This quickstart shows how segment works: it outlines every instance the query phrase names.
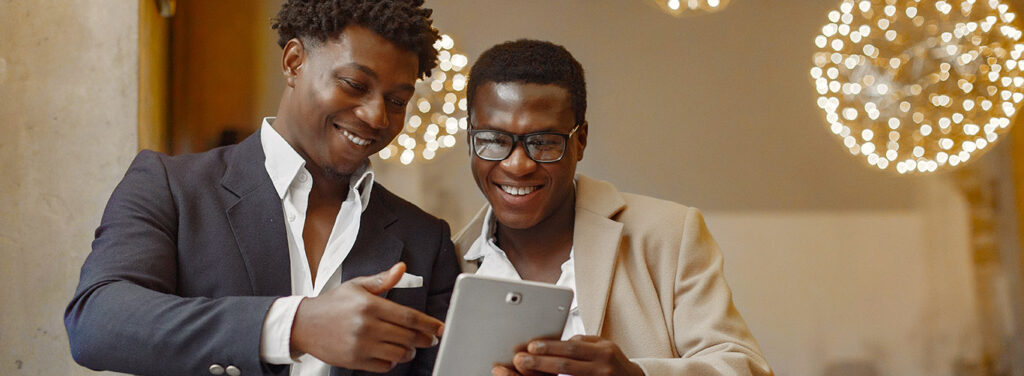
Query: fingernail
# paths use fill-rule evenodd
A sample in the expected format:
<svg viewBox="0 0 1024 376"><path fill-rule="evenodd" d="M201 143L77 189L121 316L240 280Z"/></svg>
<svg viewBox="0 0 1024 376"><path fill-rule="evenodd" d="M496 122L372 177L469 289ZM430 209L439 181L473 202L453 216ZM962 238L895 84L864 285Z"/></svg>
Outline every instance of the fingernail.
<svg viewBox="0 0 1024 376"><path fill-rule="evenodd" d="M435 336L432 336L432 339L431 346L434 346L438 344L439 343L439 339Z"/></svg>
<svg viewBox="0 0 1024 376"><path fill-rule="evenodd" d="M492 375L500 375L500 371L498 367L493 367L491 371L492 373Z"/></svg>
<svg viewBox="0 0 1024 376"><path fill-rule="evenodd" d="M521 354L516 356L519 358L519 363L523 365L528 367L533 365L533 357L527 355L523 355Z"/></svg>
<svg viewBox="0 0 1024 376"><path fill-rule="evenodd" d="M528 346L528 348L529 352L538 354L542 354L546 348L546 344L542 342L531 342Z"/></svg>

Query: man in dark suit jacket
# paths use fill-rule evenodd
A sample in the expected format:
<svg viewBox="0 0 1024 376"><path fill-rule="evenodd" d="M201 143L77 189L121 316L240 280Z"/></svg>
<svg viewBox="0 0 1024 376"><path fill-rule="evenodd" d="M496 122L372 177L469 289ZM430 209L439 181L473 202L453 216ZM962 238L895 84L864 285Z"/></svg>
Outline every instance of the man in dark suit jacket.
<svg viewBox="0 0 1024 376"><path fill-rule="evenodd" d="M173 157L146 151L139 154L110 198L90 254L82 268L80 284L64 315L74 359L89 368L150 375L220 374L287 374L290 361L306 353L331 366L330 375L344 375L356 369L393 375L430 374L458 267L446 224L375 184L364 185L368 157L388 144L403 127L406 104L413 95L415 81L436 66L436 51L431 47L438 35L421 0L290 0L275 19L283 48L282 69L286 84L276 118L267 118L263 129L239 144L198 154ZM267 312L277 312L276 326L284 322L285 364L269 361L266 349L271 318ZM281 180L270 172L282 154L301 158L294 181ZM326 271L338 285L325 287L316 276L321 263L341 262L340 268ZM310 271L306 281L324 290L302 296L294 270ZM302 226L294 227L290 201L300 194ZM359 227L353 238L336 239L353 225ZM267 150L268 135L279 141L279 149ZM312 179L304 192L293 185ZM416 283L391 289L408 277ZM312 373L327 374L326 364ZM344 210L353 203L363 211ZM328 259L340 251L342 261Z"/></svg>

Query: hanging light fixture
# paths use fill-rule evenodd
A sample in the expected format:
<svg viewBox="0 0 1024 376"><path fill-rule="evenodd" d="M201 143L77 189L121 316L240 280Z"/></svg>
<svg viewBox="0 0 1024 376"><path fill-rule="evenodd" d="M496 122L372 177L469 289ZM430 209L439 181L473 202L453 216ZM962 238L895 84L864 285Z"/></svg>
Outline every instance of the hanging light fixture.
<svg viewBox="0 0 1024 376"><path fill-rule="evenodd" d="M823 111L831 132L836 135L851 154L863 158L873 167L902 174L931 172L958 166L980 155L1007 132L1024 98L1024 46L1021 42L1022 33L1008 4L998 0L843 0L838 9L828 13L828 21L814 41L817 48L810 73L818 95L817 106Z"/></svg>
<svg viewBox="0 0 1024 376"><path fill-rule="evenodd" d="M467 105L465 92L468 76L463 71L468 67L468 58L455 50L453 39L445 33L433 46L438 51L439 65L432 71L430 76L417 82L415 94L412 98L403 129L392 142L377 154L382 160L396 160L404 165L409 165L418 159L431 160L439 153L456 145L458 132L467 128Z"/></svg>
<svg viewBox="0 0 1024 376"><path fill-rule="evenodd" d="M657 4L665 12L673 16L679 17L717 12L723 9L728 5L730 0L650 0Z"/></svg>

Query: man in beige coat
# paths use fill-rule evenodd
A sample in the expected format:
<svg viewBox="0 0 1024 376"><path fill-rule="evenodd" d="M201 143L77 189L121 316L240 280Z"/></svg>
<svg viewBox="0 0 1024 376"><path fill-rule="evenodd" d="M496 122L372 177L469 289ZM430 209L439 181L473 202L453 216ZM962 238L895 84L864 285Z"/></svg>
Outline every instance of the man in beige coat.
<svg viewBox="0 0 1024 376"><path fill-rule="evenodd" d="M698 210L675 203L617 191L612 184L575 174L576 163L582 160L589 130L585 119L586 93L582 66L562 47L543 41L521 40L493 46L474 63L467 88L471 127L469 135L472 174L489 203L455 239L464 272L551 283L571 288L577 293L561 340L534 340L516 355L512 365L495 365L494 375L568 374L573 375L768 375L772 373L748 328L731 302L731 292L722 274L723 259Z"/></svg>

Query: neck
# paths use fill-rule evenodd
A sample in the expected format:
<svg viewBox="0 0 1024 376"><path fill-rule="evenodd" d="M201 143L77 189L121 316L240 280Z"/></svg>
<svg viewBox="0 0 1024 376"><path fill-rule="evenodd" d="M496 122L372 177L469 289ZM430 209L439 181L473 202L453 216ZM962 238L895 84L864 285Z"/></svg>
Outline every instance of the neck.
<svg viewBox="0 0 1024 376"><path fill-rule="evenodd" d="M572 248L575 213L575 194L568 200L550 217L527 229L514 229L497 223L496 235L498 244L514 264L525 263L535 265L542 268L553 267L558 267L568 259Z"/></svg>
<svg viewBox="0 0 1024 376"><path fill-rule="evenodd" d="M298 143L292 129L298 125L293 124L291 113L285 105L288 95L284 95L275 118L271 125L284 139L305 161L305 167L313 178L313 184L310 194L310 205L326 201L331 202L336 200L341 203L347 196L351 174L342 174L327 168L320 166L301 148L297 147Z"/></svg>
<svg viewBox="0 0 1024 376"><path fill-rule="evenodd" d="M317 166L311 159L304 155L301 156L306 160L306 167L313 179L313 185L310 192L310 201L312 204L314 196L329 201L335 201L342 202L347 197L352 174L346 175L342 174Z"/></svg>

